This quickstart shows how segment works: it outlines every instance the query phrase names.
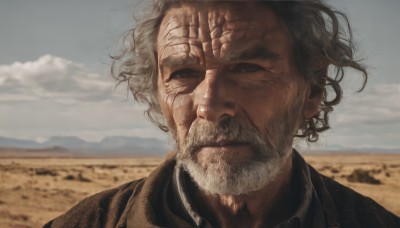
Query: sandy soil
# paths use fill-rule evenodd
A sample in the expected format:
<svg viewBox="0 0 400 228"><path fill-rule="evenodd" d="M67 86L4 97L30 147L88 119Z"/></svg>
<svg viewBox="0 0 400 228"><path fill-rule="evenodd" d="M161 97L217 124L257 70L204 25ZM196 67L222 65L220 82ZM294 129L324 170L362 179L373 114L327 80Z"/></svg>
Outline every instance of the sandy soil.
<svg viewBox="0 0 400 228"><path fill-rule="evenodd" d="M46 222L64 212L81 199L100 191L117 186L137 178L144 177L161 162L163 158L39 158L9 158L1 157L0 162L0 227L40 227ZM400 216L400 155L387 155L349 154L327 155L305 155L306 159L316 168L324 174L331 177L365 195L369 196L396 214Z"/></svg>

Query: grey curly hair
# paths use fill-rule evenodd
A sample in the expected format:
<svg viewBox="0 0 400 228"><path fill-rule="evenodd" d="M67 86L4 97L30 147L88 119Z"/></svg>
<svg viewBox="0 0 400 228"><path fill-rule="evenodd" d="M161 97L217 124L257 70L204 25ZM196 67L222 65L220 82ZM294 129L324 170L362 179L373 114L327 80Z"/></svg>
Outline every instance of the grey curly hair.
<svg viewBox="0 0 400 228"><path fill-rule="evenodd" d="M319 108L319 112L310 119L304 120L298 131L297 137L306 137L308 141L313 142L318 140L319 133L330 128L329 121L329 113L333 111L333 107L341 102L343 93L341 83L345 76L345 69L349 67L361 73L363 81L359 91L363 90L366 84L368 75L365 67L354 58L355 49L350 25L345 14L332 9L320 0L300 1L242 1L248 4L255 4L254 2L264 4L274 11L287 28L292 44L296 66L301 75L312 87L312 95L324 94ZM155 0L152 11L142 19L137 21L135 28L131 29L125 37L126 45L120 54L112 57L111 75L118 80L118 84L128 82L129 88L137 102L147 104L146 113L151 121L164 131L169 130L165 123L157 96L157 56L156 39L160 24L166 12L171 6L185 2L196 3L202 0Z"/></svg>

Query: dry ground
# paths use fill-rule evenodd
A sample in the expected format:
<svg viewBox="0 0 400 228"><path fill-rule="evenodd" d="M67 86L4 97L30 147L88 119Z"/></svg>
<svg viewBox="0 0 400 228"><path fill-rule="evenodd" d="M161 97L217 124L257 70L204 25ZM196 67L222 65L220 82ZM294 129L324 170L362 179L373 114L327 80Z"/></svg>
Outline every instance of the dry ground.
<svg viewBox="0 0 400 228"><path fill-rule="evenodd" d="M105 189L111 188L132 180L146 176L152 170L161 162L163 158L39 158L5 158L0 156L0 227L40 227L46 222L64 212L77 202L83 198ZM396 214L400 216L400 155L389 155L347 154L327 155L305 155L306 159L316 168L326 175L332 177L338 181L374 199ZM364 181L369 183L358 183Z"/></svg>

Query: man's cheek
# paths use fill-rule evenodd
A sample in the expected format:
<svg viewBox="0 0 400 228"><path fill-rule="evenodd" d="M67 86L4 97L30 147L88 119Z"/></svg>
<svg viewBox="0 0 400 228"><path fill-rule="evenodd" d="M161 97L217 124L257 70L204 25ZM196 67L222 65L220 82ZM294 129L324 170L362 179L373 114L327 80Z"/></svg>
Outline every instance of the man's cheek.
<svg viewBox="0 0 400 228"><path fill-rule="evenodd" d="M191 125L195 118L195 111L193 105L193 101L190 95L186 94L184 95L177 95L174 99L171 108L172 106L172 111L173 121L175 125L179 138L184 139L182 138L186 137L188 131Z"/></svg>
<svg viewBox="0 0 400 228"><path fill-rule="evenodd" d="M176 128L173 117L173 111L172 106L174 98L174 97L167 94L164 87L159 86L159 91L158 98L164 118L168 127L170 131L174 134Z"/></svg>

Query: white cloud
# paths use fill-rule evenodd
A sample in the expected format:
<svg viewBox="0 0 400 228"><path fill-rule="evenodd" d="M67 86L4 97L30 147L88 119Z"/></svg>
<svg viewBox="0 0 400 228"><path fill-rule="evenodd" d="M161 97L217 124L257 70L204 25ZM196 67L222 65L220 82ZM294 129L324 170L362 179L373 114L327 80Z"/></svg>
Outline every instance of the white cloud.
<svg viewBox="0 0 400 228"><path fill-rule="evenodd" d="M4 102L27 101L33 101L37 100L50 99L55 102L64 103L87 102L96 102L109 99L113 89L113 83L111 78L89 70L82 65L65 59L49 55L45 55L34 61L22 63L16 62L10 65L0 65L0 101Z"/></svg>
<svg viewBox="0 0 400 228"><path fill-rule="evenodd" d="M394 84L378 84L367 87L366 90L360 93L346 93L342 102L334 111L331 116L331 129L322 135L321 139L317 145L323 148L333 148L337 146L360 148L400 148L399 140L400 138L400 84L392 83Z"/></svg>
<svg viewBox="0 0 400 228"><path fill-rule="evenodd" d="M0 136L23 138L46 138L55 135L74 135L91 140L98 140L106 136L111 136L119 133L124 135L163 138L162 133L158 130L148 121L144 117L143 113L144 107L134 103L126 88L122 85L115 91L115 82L110 77L89 69L81 64L57 57L46 55L34 61L22 63L17 62L10 65L0 65Z"/></svg>
<svg viewBox="0 0 400 228"><path fill-rule="evenodd" d="M336 124L341 127L353 127L360 124L365 125L396 125L400 124L400 84L379 84L365 90L367 91L357 94L352 94L345 98L343 107L338 110Z"/></svg>

